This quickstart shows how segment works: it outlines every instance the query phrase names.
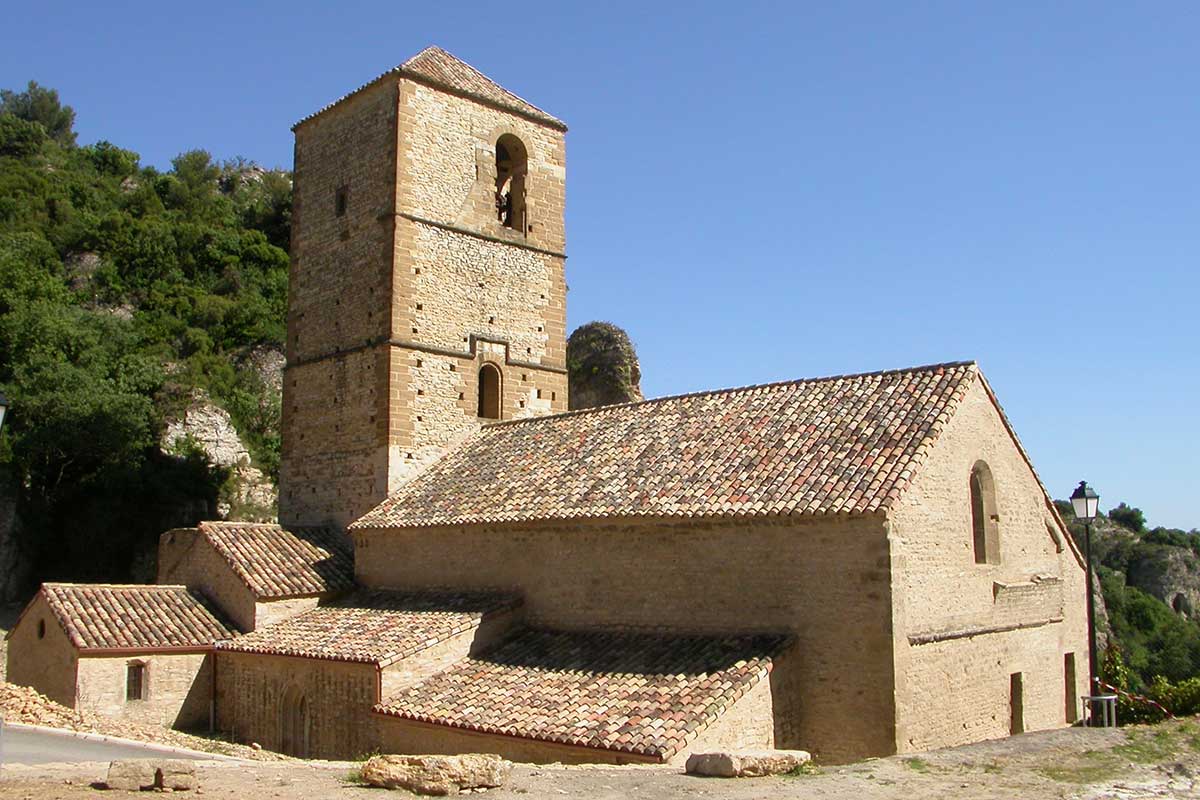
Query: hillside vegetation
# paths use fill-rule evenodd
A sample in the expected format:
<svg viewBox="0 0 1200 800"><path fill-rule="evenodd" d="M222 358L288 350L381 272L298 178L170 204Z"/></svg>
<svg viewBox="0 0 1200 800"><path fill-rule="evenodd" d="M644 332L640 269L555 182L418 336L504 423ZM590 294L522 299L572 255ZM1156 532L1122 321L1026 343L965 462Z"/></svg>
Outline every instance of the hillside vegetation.
<svg viewBox="0 0 1200 800"><path fill-rule="evenodd" d="M1093 559L1096 564L1111 629L1110 648L1103 658L1103 679L1125 691L1150 696L1176 714L1200 713L1200 625L1192 609L1200 608L1200 530L1186 531L1161 527L1149 528L1141 510L1123 503L1095 520L1092 526ZM1069 501L1055 501L1082 551L1085 543L1085 527L1075 519ZM1151 706L1124 701L1121 716L1127 720L1153 718L1159 714Z"/></svg>
<svg viewBox="0 0 1200 800"><path fill-rule="evenodd" d="M140 165L138 154L105 141L80 147L73 132L74 112L59 102L56 92L31 83L24 92L0 92L0 386L14 409L5 424L0 466L18 489L18 546L35 579L127 580L138 555L152 549L162 530L210 515L228 477L186 445L166 454L158 446L165 415L187 403L195 389L203 389L231 414L256 463L269 475L277 471L279 398L244 361L255 346L280 346L284 335L291 195L290 175L241 162L216 164L205 151L183 152L166 172Z"/></svg>

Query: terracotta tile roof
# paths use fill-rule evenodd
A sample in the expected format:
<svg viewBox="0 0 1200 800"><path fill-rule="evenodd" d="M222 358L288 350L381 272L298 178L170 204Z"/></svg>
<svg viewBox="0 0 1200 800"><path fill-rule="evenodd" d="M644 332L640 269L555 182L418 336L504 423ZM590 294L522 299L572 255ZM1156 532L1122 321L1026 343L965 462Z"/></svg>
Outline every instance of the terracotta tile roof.
<svg viewBox="0 0 1200 800"><path fill-rule="evenodd" d="M237 652L283 655L387 665L477 626L487 616L516 607L520 602L516 596L495 593L440 591L400 592L361 590L352 595L221 644L220 649Z"/></svg>
<svg viewBox="0 0 1200 800"><path fill-rule="evenodd" d="M894 371L798 381L679 396L487 426L350 526L354 529L639 516L670 517L797 515L871 512L887 508L909 484L918 465L978 373L975 363L963 362Z"/></svg>
<svg viewBox="0 0 1200 800"><path fill-rule="evenodd" d="M193 593L183 586L159 585L122 585L45 583L40 590L51 610L62 624L72 644L80 650L117 648L128 649L193 648L212 646L216 640L229 639L235 632L215 616L198 593Z"/></svg>
<svg viewBox="0 0 1200 800"><path fill-rule="evenodd" d="M295 123L293 129L324 112L390 75L408 77L500 107L531 119L565 131L567 127L563 122L496 83L473 67L439 47L431 46L367 83L361 86Z"/></svg>
<svg viewBox="0 0 1200 800"><path fill-rule="evenodd" d="M335 529L316 527L295 527L285 529L278 525L240 522L201 522L198 529L229 564L239 579L261 599L332 593L350 589L354 584L353 550L347 537Z"/></svg>
<svg viewBox="0 0 1200 800"><path fill-rule="evenodd" d="M645 634L525 630L485 655L470 657L377 705L377 713L469 730L630 753L666 761L674 755L771 671L773 659L791 643L787 636L686 637Z"/></svg>

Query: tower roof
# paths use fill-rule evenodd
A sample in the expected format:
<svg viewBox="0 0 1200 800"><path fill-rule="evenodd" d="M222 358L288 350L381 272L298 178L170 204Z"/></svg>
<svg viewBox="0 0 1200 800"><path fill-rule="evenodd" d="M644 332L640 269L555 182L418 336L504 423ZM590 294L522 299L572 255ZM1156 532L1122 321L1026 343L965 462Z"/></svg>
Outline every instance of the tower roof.
<svg viewBox="0 0 1200 800"><path fill-rule="evenodd" d="M292 130L389 76L401 76L511 112L564 131L566 127L565 123L506 89L470 65L439 47L431 46L367 83L298 121Z"/></svg>

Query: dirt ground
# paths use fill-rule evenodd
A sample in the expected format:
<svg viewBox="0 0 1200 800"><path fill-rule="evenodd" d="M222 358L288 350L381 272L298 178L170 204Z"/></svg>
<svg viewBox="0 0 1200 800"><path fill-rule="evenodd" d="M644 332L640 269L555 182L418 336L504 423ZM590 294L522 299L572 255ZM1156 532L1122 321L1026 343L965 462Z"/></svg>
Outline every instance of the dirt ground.
<svg viewBox="0 0 1200 800"><path fill-rule="evenodd" d="M764 798L819 798L830 800L918 800L945 797L967 800L1078 798L1085 800L1133 800L1143 798L1200 798L1200 719L1175 720L1156 726L1106 730L1071 729L1027 734L1003 740L920 754L871 760L848 766L819 768L815 774L755 779L706 779L687 776L677 769L660 767L574 767L517 765L508 786L486 792L487 797L523 799L577 797L611 800L626 798L741 800ZM294 761L244 764L206 762L198 768L203 797L289 800L379 798L384 791L361 787L352 782L358 764ZM107 764L0 767L0 799L17 798L52 800L93 796L102 793L93 785L104 779Z"/></svg>

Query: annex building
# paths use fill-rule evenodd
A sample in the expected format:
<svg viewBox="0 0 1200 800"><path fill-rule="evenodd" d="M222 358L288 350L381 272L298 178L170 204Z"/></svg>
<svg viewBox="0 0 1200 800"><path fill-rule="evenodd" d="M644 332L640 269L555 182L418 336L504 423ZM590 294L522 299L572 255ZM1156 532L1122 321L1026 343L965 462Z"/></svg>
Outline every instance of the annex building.
<svg viewBox="0 0 1200 800"><path fill-rule="evenodd" d="M411 753L493 752L523 761L678 762L691 751L722 747L801 748L828 762L963 743L1074 723L1086 688L1085 588L1081 558L978 365L966 362L728 389L567 413L564 124L440 49L430 48L297 124L279 526L217 521L163 534L159 572L160 588L43 587L10 636L10 674L68 703L123 714L150 708L161 671L122 630L145 629L145 648L197 647L194 689L210 706L213 725L244 741L298 755L345 759L371 751ZM89 660L82 636L97 613L111 623L102 647L118 669L70 671ZM55 598L110 592L102 608ZM206 631L173 621L186 604L192 619L208 613ZM153 592L170 592L179 608L145 602Z"/></svg>

